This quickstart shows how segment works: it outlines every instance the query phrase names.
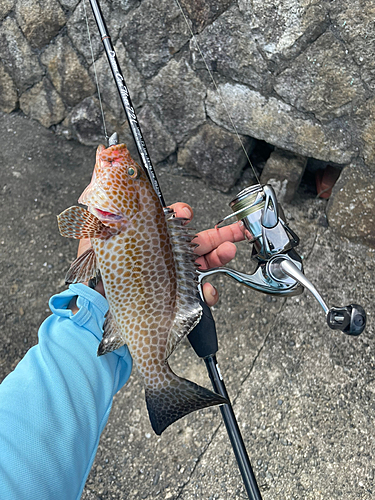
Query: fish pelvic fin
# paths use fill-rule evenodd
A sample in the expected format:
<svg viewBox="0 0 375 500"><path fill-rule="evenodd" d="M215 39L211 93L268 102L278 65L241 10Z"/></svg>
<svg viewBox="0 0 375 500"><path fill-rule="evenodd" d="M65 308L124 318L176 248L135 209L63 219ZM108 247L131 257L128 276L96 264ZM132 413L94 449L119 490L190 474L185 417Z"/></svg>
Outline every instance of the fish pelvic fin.
<svg viewBox="0 0 375 500"><path fill-rule="evenodd" d="M179 377L171 372L173 376L165 386L156 389L147 385L145 390L146 402L150 420L154 432L159 435L170 425L179 419L192 412L197 410L216 405L227 404L228 400L220 395L215 393L188 380Z"/></svg>
<svg viewBox="0 0 375 500"><path fill-rule="evenodd" d="M65 280L66 284L86 282L93 278L97 277L99 273L95 253L93 249L89 248L72 263L66 275Z"/></svg>
<svg viewBox="0 0 375 500"><path fill-rule="evenodd" d="M103 328L103 337L98 347L97 356L103 355L113 351L124 345L124 342L121 335L121 332L113 316L109 310L105 317Z"/></svg>
<svg viewBox="0 0 375 500"><path fill-rule="evenodd" d="M94 215L83 207L77 206L73 206L62 212L58 217L58 223L60 234L65 237L77 239L92 238L106 239L115 234L119 231L104 225L95 215Z"/></svg>

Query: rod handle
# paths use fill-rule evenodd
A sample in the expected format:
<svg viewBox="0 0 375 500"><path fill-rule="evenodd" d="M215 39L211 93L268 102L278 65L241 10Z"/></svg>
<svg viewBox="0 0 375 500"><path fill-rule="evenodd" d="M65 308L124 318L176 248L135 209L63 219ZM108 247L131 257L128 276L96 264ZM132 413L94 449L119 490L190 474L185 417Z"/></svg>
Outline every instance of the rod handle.
<svg viewBox="0 0 375 500"><path fill-rule="evenodd" d="M200 301L203 311L202 317L198 325L192 330L188 336L188 340L199 357L204 358L214 355L218 350L218 343L215 323L210 308L205 302L200 299Z"/></svg>

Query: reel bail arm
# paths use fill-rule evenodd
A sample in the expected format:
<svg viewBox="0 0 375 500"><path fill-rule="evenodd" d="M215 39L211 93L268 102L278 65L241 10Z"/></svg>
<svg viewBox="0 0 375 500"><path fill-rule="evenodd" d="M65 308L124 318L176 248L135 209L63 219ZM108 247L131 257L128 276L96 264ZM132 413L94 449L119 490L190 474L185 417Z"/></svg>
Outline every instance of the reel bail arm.
<svg viewBox="0 0 375 500"><path fill-rule="evenodd" d="M362 333L366 325L366 313L360 305L352 304L342 307L333 307L329 309L322 297L315 287L307 278L303 272L302 260L295 249L299 242L299 238L288 226L273 189L270 185L263 185L258 184L249 187L240 192L230 204L234 213L221 220L217 225L235 216L243 225L245 238L253 245L252 259L258 262L257 268L253 274L248 274L224 267L211 269L207 271L199 271L199 290L202 297L202 282L205 277L220 273L226 274L242 284L264 293L274 295L291 296L301 294L305 287L314 296L325 312L328 326L332 329L337 329L346 334L356 336Z"/></svg>

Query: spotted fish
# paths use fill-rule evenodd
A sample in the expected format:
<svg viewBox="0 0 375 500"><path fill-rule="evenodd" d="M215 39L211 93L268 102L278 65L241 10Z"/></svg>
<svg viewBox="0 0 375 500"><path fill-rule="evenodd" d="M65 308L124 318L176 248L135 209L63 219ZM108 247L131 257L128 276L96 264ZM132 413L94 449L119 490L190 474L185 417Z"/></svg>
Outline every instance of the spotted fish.
<svg viewBox="0 0 375 500"><path fill-rule="evenodd" d="M171 210L164 211L145 173L131 157L125 144L108 147L101 145L97 148L95 168L91 182L78 200L89 209L75 205L58 215L59 231L64 236L78 239L91 238L92 247L83 254L71 265L66 278L68 283L85 282L100 275L103 281L109 308L103 327L103 338L98 349L99 356L127 344L135 364L144 379L147 406L152 427L160 435L167 426L190 412L209 406L226 403L224 398L192 382L177 376L170 368L167 360L181 339L191 331L200 319L202 312L196 293L194 243L183 224L184 219L176 218Z"/></svg>

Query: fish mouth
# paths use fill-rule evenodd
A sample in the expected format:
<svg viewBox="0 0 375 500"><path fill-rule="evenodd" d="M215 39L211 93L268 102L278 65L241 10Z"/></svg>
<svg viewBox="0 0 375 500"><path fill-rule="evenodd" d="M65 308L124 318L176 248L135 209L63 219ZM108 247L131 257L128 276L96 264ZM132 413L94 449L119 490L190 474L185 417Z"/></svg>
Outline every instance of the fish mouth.
<svg viewBox="0 0 375 500"><path fill-rule="evenodd" d="M96 208L92 208L92 213L98 217L103 223L107 222L108 223L114 223L124 221L124 217L121 215L115 214L111 212L106 211Z"/></svg>

